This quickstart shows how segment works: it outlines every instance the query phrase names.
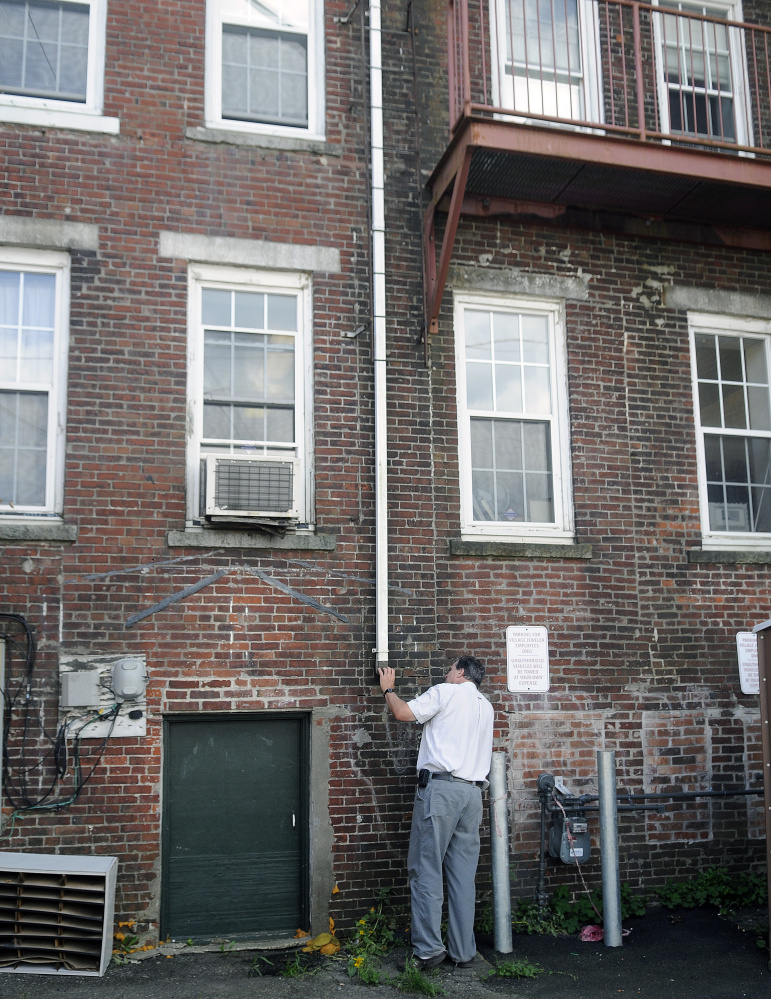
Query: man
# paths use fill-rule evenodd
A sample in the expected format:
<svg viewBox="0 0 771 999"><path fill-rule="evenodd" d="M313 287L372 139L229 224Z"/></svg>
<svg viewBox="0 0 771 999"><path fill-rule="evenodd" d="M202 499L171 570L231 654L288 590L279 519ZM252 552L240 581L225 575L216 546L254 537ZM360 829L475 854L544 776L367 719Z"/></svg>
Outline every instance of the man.
<svg viewBox="0 0 771 999"><path fill-rule="evenodd" d="M380 685L389 708L398 721L415 721L424 724L417 765L419 778L414 805L408 860L412 915L412 944L415 963L420 970L436 966L448 956L458 966L469 966L477 953L474 934L475 878L480 848L479 831L482 815L482 791L492 763L493 711L491 704L478 690L486 670L474 656L461 656L449 668L444 681L407 703L394 692L395 670L389 667L379 668ZM447 950L442 943L441 930L443 892L443 867L447 885L448 911Z"/></svg>

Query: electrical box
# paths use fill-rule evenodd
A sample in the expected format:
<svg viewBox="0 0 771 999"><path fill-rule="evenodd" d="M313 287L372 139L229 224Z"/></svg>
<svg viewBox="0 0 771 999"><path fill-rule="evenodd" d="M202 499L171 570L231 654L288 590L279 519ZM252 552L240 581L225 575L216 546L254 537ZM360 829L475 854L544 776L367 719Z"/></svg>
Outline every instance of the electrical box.
<svg viewBox="0 0 771 999"><path fill-rule="evenodd" d="M569 864L580 864L586 862L590 856L590 837L587 818L583 811L569 812L565 814L558 810L553 815L553 822L549 835L549 852L551 856L558 858L563 862Z"/></svg>
<svg viewBox="0 0 771 999"><path fill-rule="evenodd" d="M76 670L66 673L62 673L60 678L61 682L60 702L61 708L94 707L99 704L99 674L91 670Z"/></svg>

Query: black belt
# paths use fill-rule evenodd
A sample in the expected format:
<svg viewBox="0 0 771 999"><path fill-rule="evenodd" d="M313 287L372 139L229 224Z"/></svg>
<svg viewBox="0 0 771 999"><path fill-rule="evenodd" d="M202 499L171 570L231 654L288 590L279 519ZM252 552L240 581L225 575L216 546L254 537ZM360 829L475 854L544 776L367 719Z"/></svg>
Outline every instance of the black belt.
<svg viewBox="0 0 771 999"><path fill-rule="evenodd" d="M452 775L454 774L443 772L430 772L430 779L434 779L456 781L473 785L483 789L485 785L485 781L478 781L468 780Z"/></svg>

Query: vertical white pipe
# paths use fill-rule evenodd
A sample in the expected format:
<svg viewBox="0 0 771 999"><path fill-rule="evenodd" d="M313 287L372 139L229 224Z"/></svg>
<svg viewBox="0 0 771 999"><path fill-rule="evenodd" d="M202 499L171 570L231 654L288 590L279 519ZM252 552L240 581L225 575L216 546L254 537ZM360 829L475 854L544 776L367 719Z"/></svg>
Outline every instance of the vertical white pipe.
<svg viewBox="0 0 771 999"><path fill-rule="evenodd" d="M380 0L370 0L369 11L370 55L371 188L373 305L373 332L375 416L376 516L376 642L375 653L376 665L388 664L388 533L387 510L387 404L386 325L384 169L381 13Z"/></svg>
<svg viewBox="0 0 771 999"><path fill-rule="evenodd" d="M500 953L511 953L513 949L512 939L511 894L509 873L508 822L506 771L506 753L496 751L492 756L489 793L490 829L492 864L494 927L494 942L495 950Z"/></svg>
<svg viewBox="0 0 771 999"><path fill-rule="evenodd" d="M622 945L622 927L620 893L616 786L615 755L613 751L600 750L597 753L598 773L600 829L600 841L602 872L604 944L609 947L617 947Z"/></svg>

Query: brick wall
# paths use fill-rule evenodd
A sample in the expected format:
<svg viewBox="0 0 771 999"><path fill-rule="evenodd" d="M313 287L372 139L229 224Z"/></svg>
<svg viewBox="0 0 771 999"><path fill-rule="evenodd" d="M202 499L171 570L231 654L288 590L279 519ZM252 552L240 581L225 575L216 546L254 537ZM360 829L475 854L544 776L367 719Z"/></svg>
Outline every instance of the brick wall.
<svg viewBox="0 0 771 999"><path fill-rule="evenodd" d="M23 814L4 843L6 849L118 854L121 861L117 909L152 939L158 933L163 719L176 713L309 711L328 739L332 880L341 890L324 903L344 927L387 885L402 900L416 732L390 720L374 682L374 503L372 362L369 335L341 336L369 318L366 67L358 20L336 25L349 4L327 3L327 148L324 154L195 141L184 133L203 124L204 2L158 6L134 1L109 8L105 111L122 119L117 138L0 124L0 200L6 215L95 223L100 231L99 251L73 251L65 519L80 529L76 544L8 543L0 567L4 608L26 616L39 642L33 690L48 733L55 729L59 654L144 653L150 670L147 737L111 740L78 801L60 811ZM460 223L455 263L589 281L586 301L565 303L576 540L592 544L591 560L449 556L449 541L459 536L458 445L451 287L444 298L438 335L422 342L421 184L443 150L447 127L443 6L431 3L408 15L408 5L391 5L384 12L389 356L389 552L392 657L403 697L439 679L448 660L468 648L488 664L487 692L496 707L496 749L507 751L515 892L528 896L537 877L538 774L558 773L578 792L596 790L596 750L614 748L624 789L760 787L757 699L740 694L733 635L770 616L766 566L691 564L685 552L700 541L686 315L665 307L662 292L667 283L760 293L769 286L769 257L757 252L633 238L519 218ZM314 276L314 423L317 525L337 538L334 552L262 550L168 549L166 532L185 527L187 265L158 257L159 231L337 247L342 272ZM624 815L621 822L622 878L645 887L708 862L743 866L760 860L761 815L754 798ZM551 691L517 696L506 691L504 632L512 624L545 624L550 634ZM126 619L222 569L216 582L127 628ZM550 863L547 884L575 883L575 871ZM255 575L253 569L334 611L330 615ZM21 735L14 720L10 761L18 765ZM596 858L586 867L589 881L600 882ZM480 885L490 882L484 859Z"/></svg>

